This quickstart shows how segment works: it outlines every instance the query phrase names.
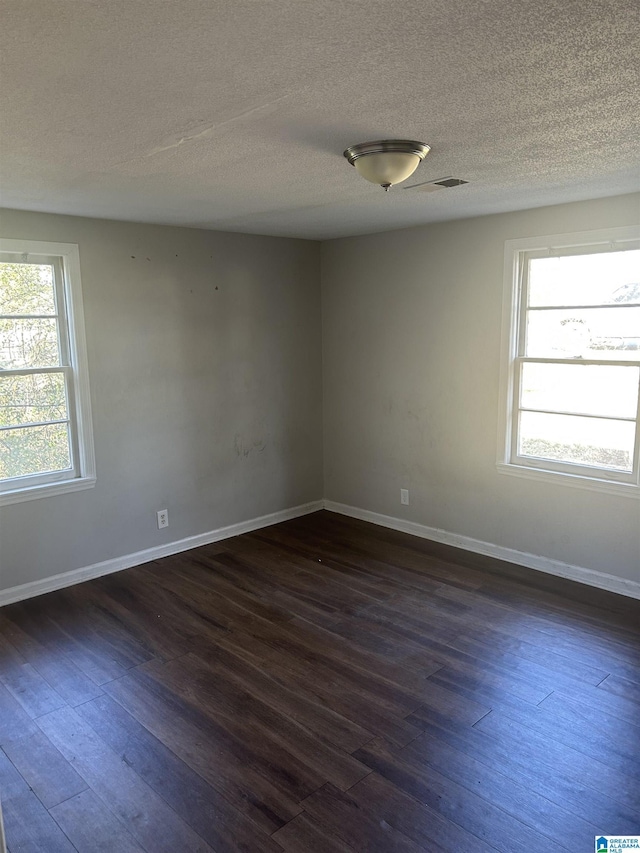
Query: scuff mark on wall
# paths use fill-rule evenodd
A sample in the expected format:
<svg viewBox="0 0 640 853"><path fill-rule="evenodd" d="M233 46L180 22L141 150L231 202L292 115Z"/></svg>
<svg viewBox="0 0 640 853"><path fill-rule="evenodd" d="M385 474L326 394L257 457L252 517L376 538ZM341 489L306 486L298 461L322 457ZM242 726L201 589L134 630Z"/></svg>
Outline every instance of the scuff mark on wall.
<svg viewBox="0 0 640 853"><path fill-rule="evenodd" d="M247 440L241 433L236 433L234 440L234 450L237 457L247 459L252 452L262 453L266 448L266 443L263 439Z"/></svg>

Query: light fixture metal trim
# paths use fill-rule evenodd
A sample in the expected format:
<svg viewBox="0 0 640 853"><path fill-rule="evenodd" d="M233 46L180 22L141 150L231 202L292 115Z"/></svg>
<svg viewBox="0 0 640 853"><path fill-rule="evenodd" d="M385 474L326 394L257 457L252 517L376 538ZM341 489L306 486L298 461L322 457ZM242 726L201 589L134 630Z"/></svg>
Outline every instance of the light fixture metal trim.
<svg viewBox="0 0 640 853"><path fill-rule="evenodd" d="M359 157L371 154L392 152L412 154L418 157L422 161L432 148L427 144L412 140L379 140L362 143L348 147L343 153L351 165L355 165L355 162Z"/></svg>

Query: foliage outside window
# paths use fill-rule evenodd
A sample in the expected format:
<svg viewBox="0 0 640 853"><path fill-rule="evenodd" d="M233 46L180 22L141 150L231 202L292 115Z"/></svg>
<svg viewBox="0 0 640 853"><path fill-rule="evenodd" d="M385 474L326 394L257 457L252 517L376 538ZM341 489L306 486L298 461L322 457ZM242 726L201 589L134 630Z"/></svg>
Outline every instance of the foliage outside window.
<svg viewBox="0 0 640 853"><path fill-rule="evenodd" d="M637 229L617 229L604 232L507 241L505 259L505 304L502 420L498 464L501 471L544 479L553 479L638 496L640 456L640 234Z"/></svg>
<svg viewBox="0 0 640 853"><path fill-rule="evenodd" d="M94 485L95 478L79 272L78 248L74 245L34 243L30 241L0 240L0 502L5 503L39 497Z"/></svg>

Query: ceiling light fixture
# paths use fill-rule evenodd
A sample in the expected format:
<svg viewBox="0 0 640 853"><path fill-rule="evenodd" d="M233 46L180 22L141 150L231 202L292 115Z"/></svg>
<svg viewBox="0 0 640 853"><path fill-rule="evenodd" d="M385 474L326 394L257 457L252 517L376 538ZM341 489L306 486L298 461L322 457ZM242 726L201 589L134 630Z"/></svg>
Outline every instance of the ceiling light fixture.
<svg viewBox="0 0 640 853"><path fill-rule="evenodd" d="M414 173L420 163L430 151L430 146L424 143L410 140L381 140L358 144L348 148L343 152L350 164L354 166L360 175L367 180L381 186L387 191L394 185L407 179Z"/></svg>

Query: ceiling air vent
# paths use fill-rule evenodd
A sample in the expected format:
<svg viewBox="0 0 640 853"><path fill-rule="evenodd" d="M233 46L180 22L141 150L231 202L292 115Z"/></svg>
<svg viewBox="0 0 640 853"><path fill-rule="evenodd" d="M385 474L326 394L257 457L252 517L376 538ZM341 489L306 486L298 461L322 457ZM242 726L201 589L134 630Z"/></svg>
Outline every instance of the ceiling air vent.
<svg viewBox="0 0 640 853"><path fill-rule="evenodd" d="M444 189L456 187L469 183L468 181L452 177L447 177L435 180L412 185L406 187L403 189L412 190L418 190L422 192L432 192Z"/></svg>

